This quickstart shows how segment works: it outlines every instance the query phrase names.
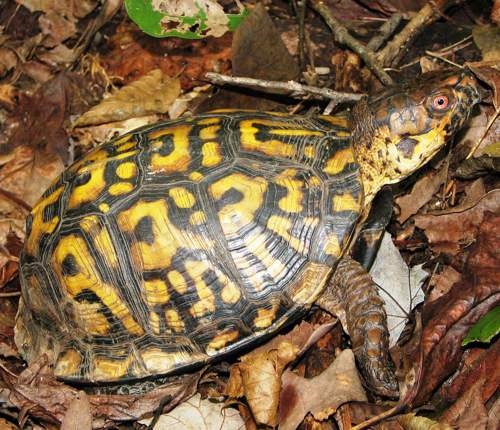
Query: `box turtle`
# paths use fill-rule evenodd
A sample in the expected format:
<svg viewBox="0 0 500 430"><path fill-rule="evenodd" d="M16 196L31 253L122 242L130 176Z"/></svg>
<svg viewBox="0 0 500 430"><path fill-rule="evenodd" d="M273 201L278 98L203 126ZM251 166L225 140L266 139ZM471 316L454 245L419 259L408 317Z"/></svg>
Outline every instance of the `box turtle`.
<svg viewBox="0 0 500 430"><path fill-rule="evenodd" d="M59 379L82 383L120 383L184 371L244 350L305 315L314 303L343 312L355 354L368 386L383 395L397 393L397 384L388 362L386 317L374 285L361 265L349 257L357 234L377 192L385 185L402 180L432 158L449 138L462 125L479 99L478 83L469 72L457 72L404 87L392 88L357 104L351 113L313 117L261 112L223 110L144 127L100 145L66 170L47 190L28 217L26 242L21 259L22 292L16 326L16 345L29 364L46 353Z"/></svg>

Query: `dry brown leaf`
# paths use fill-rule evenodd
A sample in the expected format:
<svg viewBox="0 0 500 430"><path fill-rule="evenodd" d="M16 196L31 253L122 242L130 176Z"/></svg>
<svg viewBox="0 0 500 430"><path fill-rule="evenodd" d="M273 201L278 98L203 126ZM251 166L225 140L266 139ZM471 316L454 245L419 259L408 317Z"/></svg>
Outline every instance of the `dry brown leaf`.
<svg viewBox="0 0 500 430"><path fill-rule="evenodd" d="M366 401L367 397L363 388L356 368L354 356L351 350L346 349L342 351L332 364L322 373L314 378L308 379L303 378L290 371L284 373L282 379L283 387L280 398L280 430L294 430L310 411L317 420L323 420L335 412L340 405L350 401Z"/></svg>
<svg viewBox="0 0 500 430"><path fill-rule="evenodd" d="M429 293L427 299L430 302L435 300L445 294L450 290L454 283L458 282L461 278L461 274L452 267L446 265L440 273L434 273L431 278L428 285L432 288Z"/></svg>
<svg viewBox="0 0 500 430"><path fill-rule="evenodd" d="M456 254L459 250L459 243L468 244L473 242L477 234L477 228L482 222L485 211L498 212L500 209L500 189L496 189L489 192L477 201L466 206L461 205L441 212L415 216L415 225L424 230L427 237L432 246L437 247L449 244L447 249L450 254Z"/></svg>
<svg viewBox="0 0 500 430"><path fill-rule="evenodd" d="M225 408L223 403L216 403L212 402L208 399L202 399L199 393L192 397L172 410L167 414L161 415L153 430L169 430L173 429L178 430L239 430L243 429L244 423L237 410L230 408ZM150 425L151 419L139 421L140 424Z"/></svg>
<svg viewBox="0 0 500 430"><path fill-rule="evenodd" d="M473 39L475 43L481 51L483 57L483 61L500 61L500 28L495 26L478 25L473 28L472 33Z"/></svg>
<svg viewBox="0 0 500 430"><path fill-rule="evenodd" d="M105 99L99 104L84 114L75 122L74 126L81 126L102 124L108 122L119 121L134 117L167 112L173 101L177 98L180 93L180 81L176 78L171 78L163 74L161 70L155 69L146 75L115 92Z"/></svg>
<svg viewBox="0 0 500 430"><path fill-rule="evenodd" d="M335 323L329 323L315 326L306 322L302 322L286 335L276 337L267 343L240 358L240 362L231 367L231 372L226 391L227 395L234 398L245 396L257 423L273 426L277 426L279 397L281 388L281 376L286 366L294 360L332 328Z"/></svg>
<svg viewBox="0 0 500 430"><path fill-rule="evenodd" d="M16 89L13 85L9 84L1 84L0 87L0 106L2 106L10 110L14 107L14 98L16 94ZM0 74L1 76L1 71Z"/></svg>
<svg viewBox="0 0 500 430"><path fill-rule="evenodd" d="M398 218L397 218L400 223L404 223L408 218L416 213L420 208L426 204L439 189L441 185L445 182L448 174L448 170L446 166L435 172L431 172L416 182L411 191L411 192L395 199L395 203L399 205L400 211Z"/></svg>
<svg viewBox="0 0 500 430"><path fill-rule="evenodd" d="M453 427L445 423L441 423L422 416L416 416L415 413L407 413L409 414L402 415L397 418L398 423L402 425L405 430L454 430Z"/></svg>
<svg viewBox="0 0 500 430"><path fill-rule="evenodd" d="M92 430L92 416L90 408L90 404L87 396L84 391L80 391L70 403L67 411L62 420L60 430Z"/></svg>
<svg viewBox="0 0 500 430"><path fill-rule="evenodd" d="M18 430L19 428L15 425L8 421L3 418L0 418L0 429L3 430Z"/></svg>

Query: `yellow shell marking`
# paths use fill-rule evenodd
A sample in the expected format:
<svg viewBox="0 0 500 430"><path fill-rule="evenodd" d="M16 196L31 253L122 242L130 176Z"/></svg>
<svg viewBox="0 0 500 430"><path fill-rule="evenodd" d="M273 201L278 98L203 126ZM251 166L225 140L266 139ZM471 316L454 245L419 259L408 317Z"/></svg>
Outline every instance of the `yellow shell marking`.
<svg viewBox="0 0 500 430"><path fill-rule="evenodd" d="M108 204L106 203L102 203L100 204L99 205L99 210L103 213L104 213L108 212L110 208Z"/></svg>
<svg viewBox="0 0 500 430"><path fill-rule="evenodd" d="M323 169L324 172L330 175L335 175L341 173L345 168L347 164L355 162L354 156L352 148L349 147L344 149L337 151L326 163Z"/></svg>
<svg viewBox="0 0 500 430"><path fill-rule="evenodd" d="M57 376L70 376L77 375L80 370L82 361L82 357L80 353L73 349L69 349L60 354L57 360L54 372Z"/></svg>
<svg viewBox="0 0 500 430"><path fill-rule="evenodd" d="M181 333L185 329L185 325L180 316L178 312L174 309L167 309L165 312L165 316L168 327L173 331L177 333Z"/></svg>
<svg viewBox="0 0 500 430"><path fill-rule="evenodd" d="M206 222L206 216L204 212L200 211L196 211L191 214L189 218L189 222L193 225L200 225Z"/></svg>
<svg viewBox="0 0 500 430"><path fill-rule="evenodd" d="M131 363L132 358L133 357L129 355L121 359L110 359L102 357L95 357L93 361L94 366L93 377L98 380L114 380L119 379L128 374L128 369Z"/></svg>
<svg viewBox="0 0 500 430"><path fill-rule="evenodd" d="M319 117L321 119L328 122L333 125L336 126L347 129L349 127L349 123L347 117L342 116L338 115L333 116L327 115L323 115Z"/></svg>
<svg viewBox="0 0 500 430"><path fill-rule="evenodd" d="M293 158L296 154L296 147L291 144L284 143L278 140L259 141L256 136L259 131L255 124L276 126L281 124L285 127L289 126L289 124L285 123L278 123L274 121L266 120L258 120L254 119L252 120L245 120L240 122L241 146L244 150L260 152L270 156L274 156L286 158Z"/></svg>
<svg viewBox="0 0 500 430"><path fill-rule="evenodd" d="M271 230L279 235L287 241L293 249L300 253L304 253L305 249L305 242L301 240L291 236L289 232L292 226L292 222L288 219L277 215L273 215L268 218L267 227ZM315 226L318 222L318 219L314 218L305 218L304 221L306 226L310 228Z"/></svg>
<svg viewBox="0 0 500 430"><path fill-rule="evenodd" d="M361 208L359 199L355 199L352 194L347 193L342 195L335 195L333 198L333 208L334 212L347 211L353 211L358 212Z"/></svg>
<svg viewBox="0 0 500 430"><path fill-rule="evenodd" d="M150 306L153 306L167 303L170 299L170 296L168 292L166 283L159 279L144 281L144 285L146 294L147 301Z"/></svg>
<svg viewBox="0 0 500 430"><path fill-rule="evenodd" d="M279 200L278 204L281 210L292 213L297 213L303 211L302 202L303 194L302 190L304 186L303 182L292 177L297 173L294 169L287 169L277 176L275 182L287 189L287 195Z"/></svg>
<svg viewBox="0 0 500 430"><path fill-rule="evenodd" d="M184 277L183 277L181 273L176 270L172 270L167 273L167 277L171 285L174 289L174 290L180 294L184 294L187 290L187 284Z"/></svg>
<svg viewBox="0 0 500 430"><path fill-rule="evenodd" d="M313 145L309 145L304 148L304 155L309 158L314 158L316 155L316 149Z"/></svg>
<svg viewBox="0 0 500 430"><path fill-rule="evenodd" d="M171 135L172 137L174 147L172 152L165 156L154 152L151 159L151 169L156 172L163 173L182 172L186 171L192 158L189 153L189 133L191 130L191 126L185 125L179 125L156 131L149 133L149 139L154 140L167 135ZM164 143L160 140L151 143L154 150L160 149L163 144Z"/></svg>
<svg viewBox="0 0 500 430"><path fill-rule="evenodd" d="M114 268L118 268L118 261L116 252L111 238L106 228L99 222L99 217L92 215L83 218L80 223L81 228L92 238L93 245L98 252L106 258L106 262L110 264Z"/></svg>
<svg viewBox="0 0 500 430"><path fill-rule="evenodd" d="M165 373L174 368L178 364L200 360L203 358L200 354L192 353L188 353L187 351L171 352L164 352L157 348L150 348L139 353L150 375Z"/></svg>
<svg viewBox="0 0 500 430"><path fill-rule="evenodd" d="M171 263L171 259L176 253L179 246L184 246L189 237L190 246L194 248L198 245L199 249L203 249L211 247L212 241L193 232L185 233L173 225L168 218L168 208L165 200L158 200L150 202L140 200L130 208L121 212L117 217L118 225L122 230L133 234L136 227L142 218L149 217L151 220L151 225L153 240L151 244L141 240L138 237L131 247L131 253L136 268L146 270L162 269L168 267Z"/></svg>
<svg viewBox="0 0 500 430"><path fill-rule="evenodd" d="M268 327L273 323L276 318L276 314L278 307L277 305L272 305L271 309L261 308L257 310L257 315L254 320L254 326L260 329L264 329Z"/></svg>
<svg viewBox="0 0 500 430"><path fill-rule="evenodd" d="M222 300L226 303L231 304L237 303L241 296L241 292L239 288L232 283L229 283L223 287L221 292L221 296Z"/></svg>
<svg viewBox="0 0 500 430"><path fill-rule="evenodd" d="M233 188L240 192L243 196L242 200L236 203L228 204L221 208L218 214L222 229L225 235L230 235L237 234L242 227L254 221L254 213L261 207L267 187L267 183L265 179L260 177L250 177L240 173L234 173L222 178L210 185L209 192L216 200L220 199L225 192Z"/></svg>
<svg viewBox="0 0 500 430"><path fill-rule="evenodd" d="M239 336L238 330L228 330L224 332L215 336L212 341L208 344L207 349L207 354L212 354L237 340Z"/></svg>
<svg viewBox="0 0 500 430"><path fill-rule="evenodd" d="M202 166L207 167L212 167L217 165L221 162L222 158L220 145L216 142L208 142L202 145Z"/></svg>
<svg viewBox="0 0 500 430"><path fill-rule="evenodd" d="M105 189L106 185L104 174L106 163L96 163L89 166L81 167L78 171L79 174L83 174L87 173L90 174L90 178L87 183L74 187L71 193L68 206L71 208L79 207L81 204L94 201L98 198L101 192Z"/></svg>
<svg viewBox="0 0 500 430"><path fill-rule="evenodd" d="M324 250L327 255L340 256L341 252L340 244L336 235L332 233L332 234L328 235L325 245L325 249Z"/></svg>
<svg viewBox="0 0 500 430"><path fill-rule="evenodd" d="M215 312L215 297L213 293L202 278L202 274L208 269L207 263L203 261L185 261L186 270L194 282L196 290L198 295L199 301L195 303L191 306L190 312L193 317L201 317L211 313Z"/></svg>
<svg viewBox="0 0 500 430"><path fill-rule="evenodd" d="M55 216L47 222L44 222L43 217L44 209L58 200L64 188L65 187L58 187L53 193L39 201L33 209L32 214L33 218L31 232L27 238L26 243L26 250L28 254L35 255L38 251L38 244L41 237L44 233L53 233L59 222L59 216Z"/></svg>
<svg viewBox="0 0 500 430"><path fill-rule="evenodd" d="M216 117L211 117L213 118L206 118L198 120L198 124L203 125L211 125L220 123L220 118Z"/></svg>
<svg viewBox="0 0 500 430"><path fill-rule="evenodd" d="M197 182L201 181L204 177L200 172L194 171L188 175L188 178L192 181Z"/></svg>
<svg viewBox="0 0 500 430"><path fill-rule="evenodd" d="M74 310L84 331L93 335L105 335L109 333L111 329L106 317L100 312L101 306L99 303L77 303L74 304Z"/></svg>
<svg viewBox="0 0 500 430"><path fill-rule="evenodd" d="M125 194L130 192L134 189L134 185L130 183L126 182L119 182L110 186L108 192L112 195L118 195Z"/></svg>
<svg viewBox="0 0 500 430"><path fill-rule="evenodd" d="M195 205L196 201L195 197L190 191L185 188L181 187L174 187L169 190L169 195L174 201L177 207L182 208L190 208Z"/></svg>
<svg viewBox="0 0 500 430"><path fill-rule="evenodd" d="M130 179L136 176L137 174L137 167L135 163L131 162L126 162L119 164L116 169L116 174L119 178L124 179Z"/></svg>
<svg viewBox="0 0 500 430"><path fill-rule="evenodd" d="M75 234L61 237L55 249L52 259L52 265L63 287L72 298L85 290L92 291L117 318L121 320L123 324L129 332L135 335L143 335L143 328L136 322L130 311L112 286L103 282L99 276L90 252L84 240ZM65 258L69 257L71 254L74 262L78 269L77 273L73 275L64 275L62 271Z"/></svg>
<svg viewBox="0 0 500 430"><path fill-rule="evenodd" d="M221 126L217 125L212 125L202 128L199 133L199 137L203 140L216 140L217 138L217 133Z"/></svg>
<svg viewBox="0 0 500 430"><path fill-rule="evenodd" d="M160 334L160 320L159 315L155 312L150 312L150 318L149 323L151 328L155 334Z"/></svg>

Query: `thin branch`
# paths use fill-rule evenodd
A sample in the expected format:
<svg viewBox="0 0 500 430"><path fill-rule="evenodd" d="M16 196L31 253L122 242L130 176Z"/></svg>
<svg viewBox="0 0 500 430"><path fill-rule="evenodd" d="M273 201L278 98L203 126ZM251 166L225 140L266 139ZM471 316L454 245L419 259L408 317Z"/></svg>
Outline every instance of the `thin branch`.
<svg viewBox="0 0 500 430"><path fill-rule="evenodd" d="M377 59L374 53L350 34L345 26L333 16L329 8L320 0L309 0L312 8L321 15L334 34L334 37L337 42L347 46L360 56L363 60L368 68L386 85L392 84L392 79L383 69L378 63Z"/></svg>
<svg viewBox="0 0 500 430"><path fill-rule="evenodd" d="M378 51L381 46L391 37L394 32L399 25L402 19L402 14L395 13L378 29L377 34L367 43L367 48L374 52Z"/></svg>
<svg viewBox="0 0 500 430"><path fill-rule="evenodd" d="M334 100L337 104L345 102L354 102L360 100L365 94L358 94L334 91L327 88L321 88L307 85L303 85L294 81L283 82L279 81L270 81L245 77L234 77L210 72L205 74L206 79L215 84L222 85L232 85L244 87L256 88L273 92L286 91L291 97L300 98L306 96L311 96L317 99L327 99Z"/></svg>
<svg viewBox="0 0 500 430"><path fill-rule="evenodd" d="M459 3L464 0L436 0L427 2L419 11L406 25L376 56L378 61L386 67L394 67L401 59L404 55L408 47L423 30L426 27L434 22L441 17L442 11L455 4Z"/></svg>

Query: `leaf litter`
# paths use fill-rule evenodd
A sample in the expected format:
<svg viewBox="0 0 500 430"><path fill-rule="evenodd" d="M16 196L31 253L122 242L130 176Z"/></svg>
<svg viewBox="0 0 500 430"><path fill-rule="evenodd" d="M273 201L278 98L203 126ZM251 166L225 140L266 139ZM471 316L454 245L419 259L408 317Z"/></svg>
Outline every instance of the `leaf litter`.
<svg viewBox="0 0 500 430"><path fill-rule="evenodd" d="M336 373L341 381L353 381L354 392L335 391L331 379L340 357L349 357L350 349L338 350L342 346L339 325L299 325L294 335L266 345L240 358L230 369L229 379L221 372L214 382L199 383L200 375L187 375L184 381L176 380L145 395L86 394L54 379L52 373L42 363L23 371L12 342L18 285L17 270L27 210L66 164L115 132L139 125L134 118L123 122L123 118L136 114L136 106L152 121L165 117L178 102L181 112L195 103L180 101L186 91L198 86L205 71L227 72L230 67L232 35L193 42L148 39L123 17L119 2L94 2L60 3L49 0L37 2L19 0L17 9L13 1L0 15L0 129L0 384L3 400L9 383L11 404L0 401L0 412L17 418L20 424L63 423L64 428L89 428L89 409L94 429L152 415L166 398L192 399L192 403L180 404L202 418L213 413L214 418L240 411L248 428L256 428L255 420L295 428L305 415L308 426L329 425L338 419L350 425L352 416L368 418L384 410L367 401L351 403L364 394L350 356L350 367ZM453 152L448 176L443 167L420 176L409 195L397 198L401 210L397 219L408 231L407 239L395 242L403 248L400 256L387 234L375 267L386 278L377 280L405 310L397 317L400 327L403 316L411 316L403 332L391 330L394 354L406 354L408 373L400 405L439 405L444 412L436 422L462 428L495 428L499 402L491 399L498 386L498 339L489 347L459 346L470 327L498 302L497 245L498 184L492 175L498 155L486 149L499 140L498 112L499 100L498 44L491 43L498 33L481 25L473 30L474 41L481 50L470 67L492 90L492 106L482 110ZM272 54L276 67L265 70L266 58L277 38L269 36L274 30L255 29L233 46L233 68L243 74L264 71L261 77L269 79L280 68L287 73L298 75L294 56ZM321 82L364 91L371 75L350 50L337 50L337 57L325 55L324 42L310 41L315 64L337 71L323 79L310 66L304 75L309 82ZM74 66L85 50L97 54L106 76L114 82L134 100L127 109L127 95L116 101L103 99L109 88L103 80ZM361 16L380 19L380 13L408 12L405 2L361 2L370 6L369 10L345 0L336 10L340 17ZM455 174L455 161L469 154L486 157L481 186ZM307 358L317 346L334 341L336 346L328 348L332 363L320 355L322 373L312 377L304 377L302 356ZM278 24L282 34L298 27L283 6L269 2L267 25ZM75 119L93 115L95 123L117 120L111 112L116 108L125 112L118 123L72 128ZM305 26L307 38L320 36L330 44L330 35L318 20ZM206 386L219 403L191 396ZM439 262L428 283L421 284L428 272L429 257ZM245 49L246 37L258 35L252 49ZM320 395L330 400L323 415L319 409L325 399L314 399ZM436 211L432 203L437 192L443 209ZM243 427L243 421L229 425L213 421L230 429ZM165 88L164 100L154 96L163 84ZM199 422L188 414L182 418L187 424ZM394 222L390 231L400 233L402 226ZM292 391L300 403L290 402ZM228 407L220 407L225 393ZM429 66L440 71L438 61ZM217 107L227 107L228 97ZM347 68L341 58L355 65ZM17 428L9 418L5 425ZM150 95L140 100L139 92ZM294 42L296 55L300 46ZM119 19L110 21L116 12Z"/></svg>

